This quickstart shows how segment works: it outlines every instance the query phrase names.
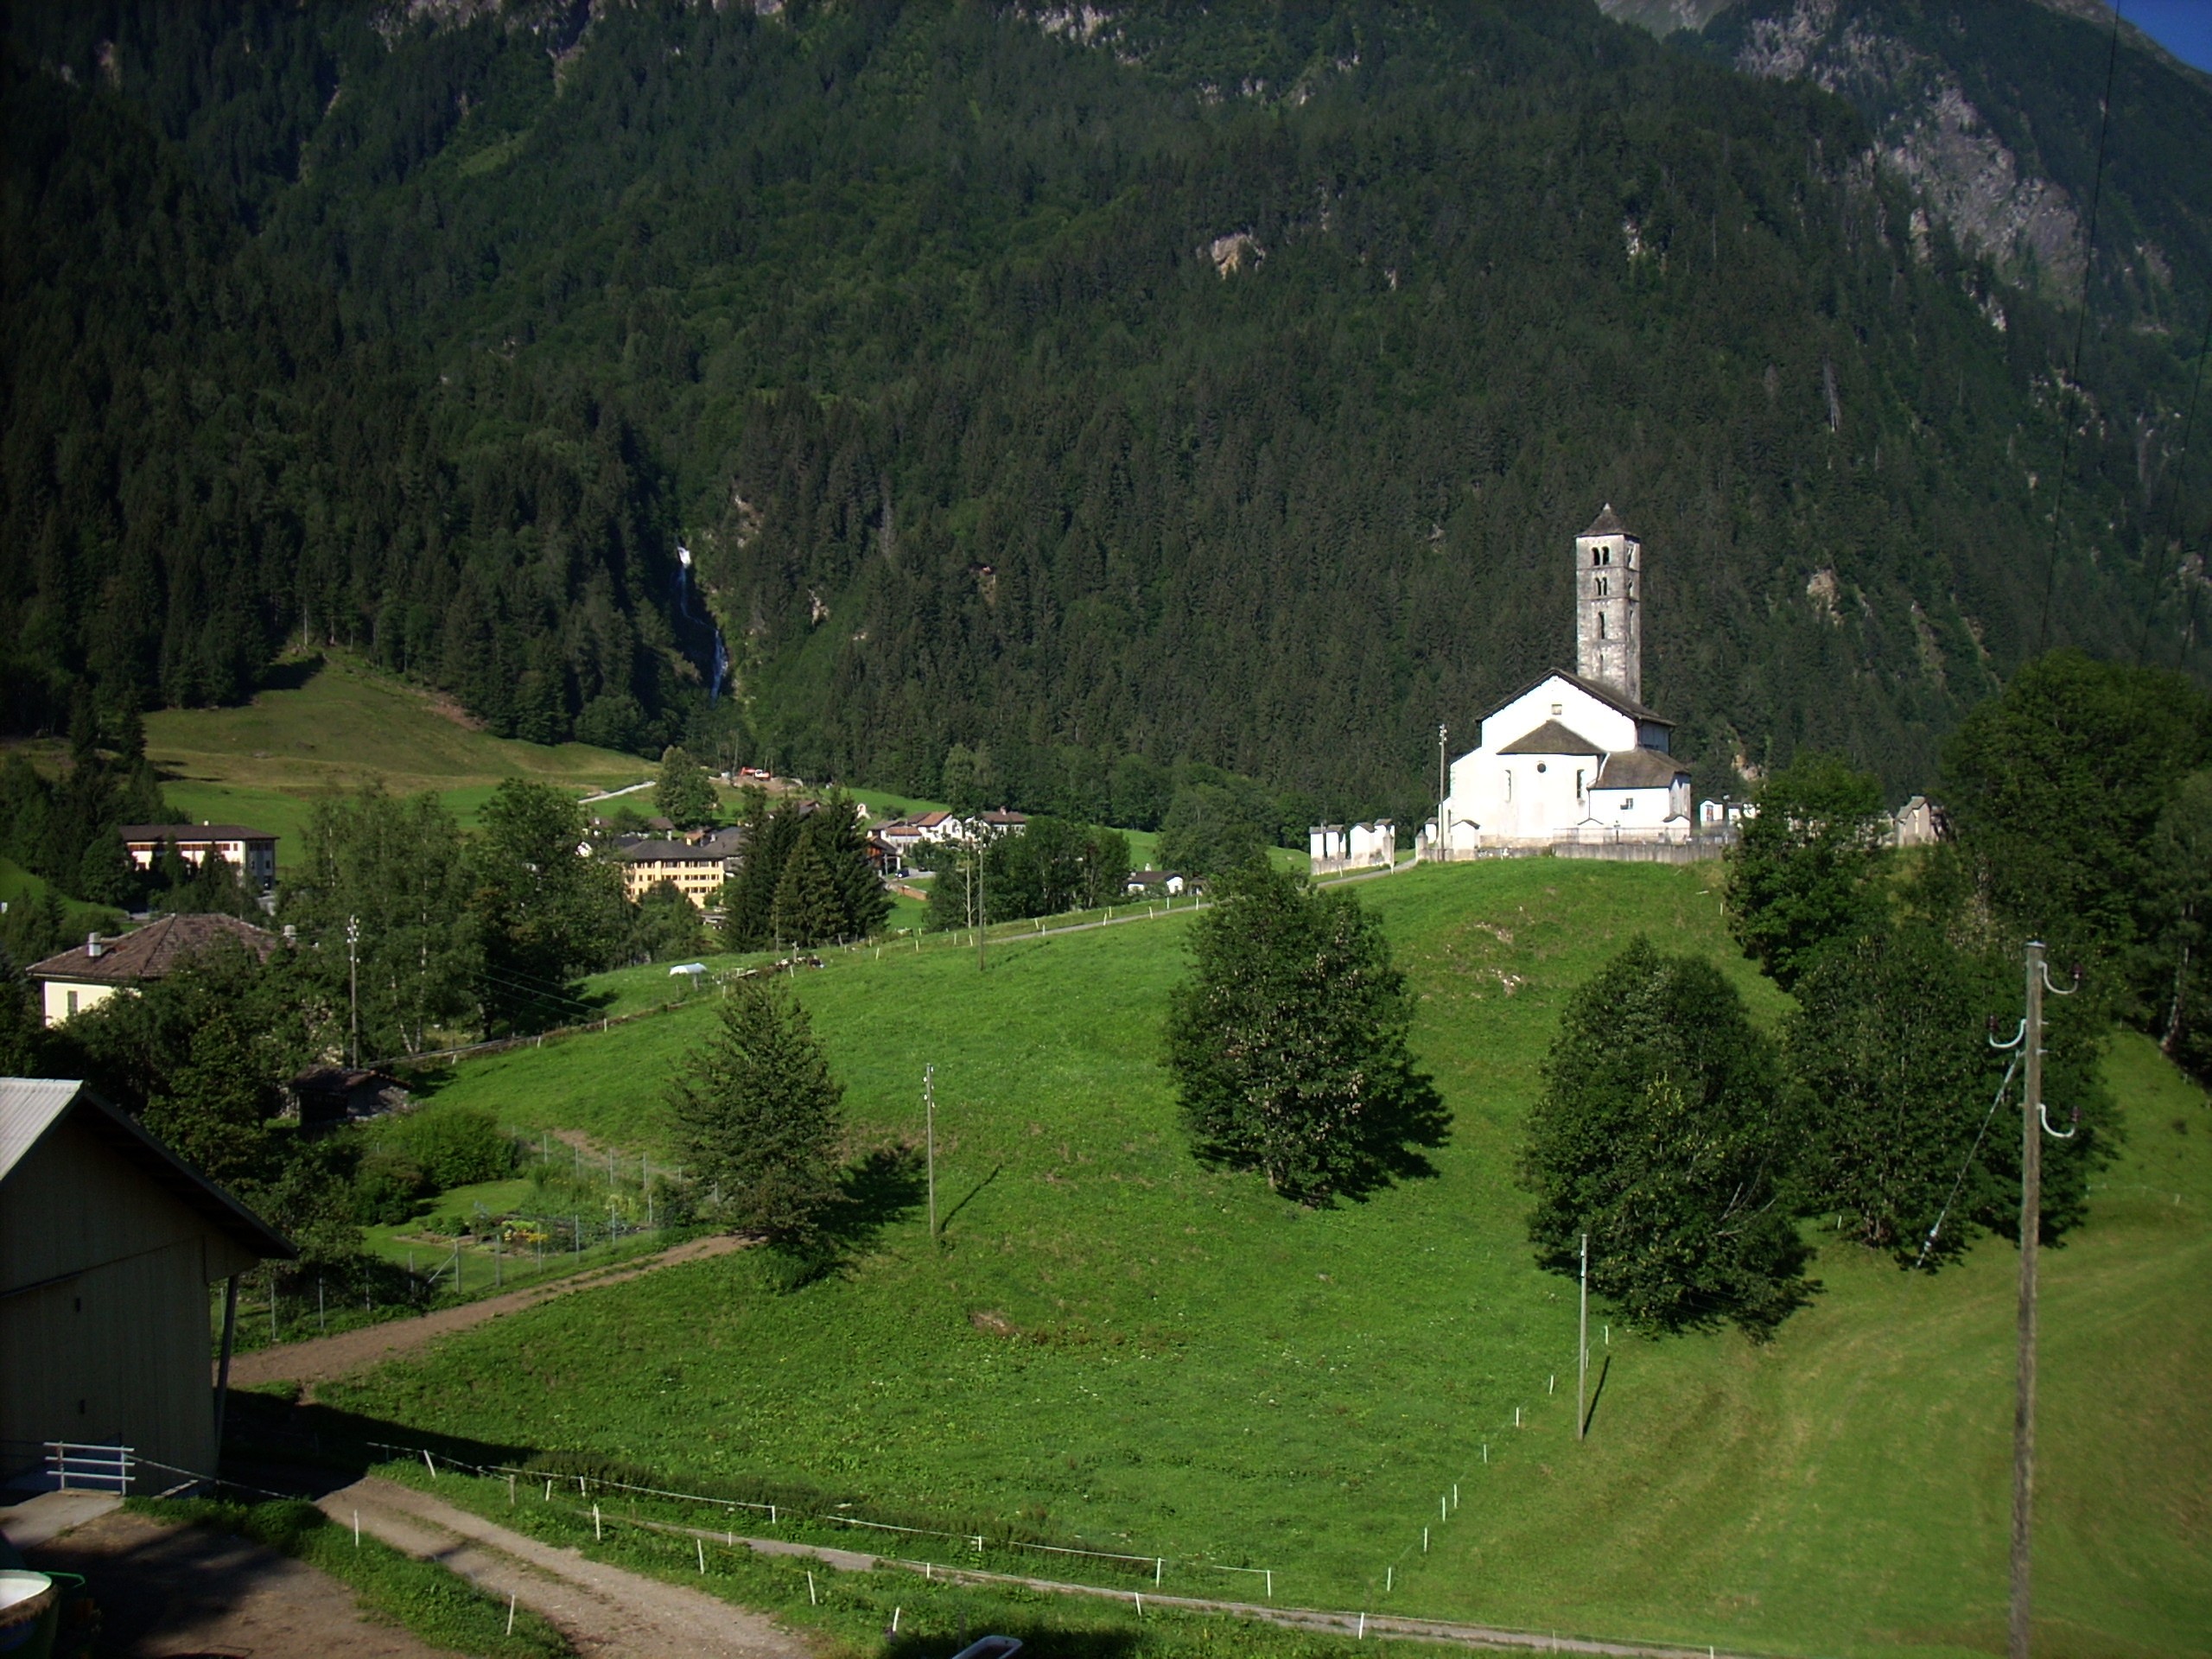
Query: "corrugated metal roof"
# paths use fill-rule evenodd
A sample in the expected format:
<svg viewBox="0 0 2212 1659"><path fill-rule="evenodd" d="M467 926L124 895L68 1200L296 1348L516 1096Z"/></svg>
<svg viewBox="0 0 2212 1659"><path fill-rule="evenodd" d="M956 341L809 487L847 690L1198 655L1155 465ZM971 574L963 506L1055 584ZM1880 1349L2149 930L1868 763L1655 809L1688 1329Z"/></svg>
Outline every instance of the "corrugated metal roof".
<svg viewBox="0 0 2212 1659"><path fill-rule="evenodd" d="M135 1121L91 1090L81 1081L0 1077L0 1182L4 1182L15 1167L74 1106L83 1108L85 1126L251 1250L264 1258L296 1259L297 1249L287 1238L227 1191L190 1166Z"/></svg>
<svg viewBox="0 0 2212 1659"><path fill-rule="evenodd" d="M3 1179L71 1103L82 1084L79 1081L0 1077L0 1179Z"/></svg>

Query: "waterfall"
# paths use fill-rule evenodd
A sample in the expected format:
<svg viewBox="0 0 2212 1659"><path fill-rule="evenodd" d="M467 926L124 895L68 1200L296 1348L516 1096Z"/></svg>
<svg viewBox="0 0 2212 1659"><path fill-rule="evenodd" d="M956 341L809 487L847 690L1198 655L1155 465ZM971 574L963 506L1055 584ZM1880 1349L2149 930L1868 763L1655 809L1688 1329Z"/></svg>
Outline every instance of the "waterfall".
<svg viewBox="0 0 2212 1659"><path fill-rule="evenodd" d="M695 634L702 627L708 638L701 645L694 662L706 670L709 689L710 702L717 700L728 677L729 658L723 636L710 613L703 616L694 606L692 581L693 555L689 546L679 539L676 550L677 555L677 594L679 623L690 623Z"/></svg>

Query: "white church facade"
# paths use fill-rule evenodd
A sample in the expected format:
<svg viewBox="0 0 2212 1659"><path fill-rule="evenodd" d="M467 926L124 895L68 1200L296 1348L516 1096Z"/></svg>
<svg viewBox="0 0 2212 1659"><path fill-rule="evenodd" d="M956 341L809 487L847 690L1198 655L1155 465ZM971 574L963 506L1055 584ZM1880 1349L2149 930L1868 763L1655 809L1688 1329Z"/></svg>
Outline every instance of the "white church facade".
<svg viewBox="0 0 2212 1659"><path fill-rule="evenodd" d="M1694 835L1690 773L1670 753L1672 724L1641 702L1641 605L1646 573L1641 544L1608 505L1575 541L1577 669L1573 673L1554 670L1496 706L1482 720L1479 745L1452 763L1440 820L1425 826L1421 839L1423 856L1450 858L1575 843L1688 842Z"/></svg>

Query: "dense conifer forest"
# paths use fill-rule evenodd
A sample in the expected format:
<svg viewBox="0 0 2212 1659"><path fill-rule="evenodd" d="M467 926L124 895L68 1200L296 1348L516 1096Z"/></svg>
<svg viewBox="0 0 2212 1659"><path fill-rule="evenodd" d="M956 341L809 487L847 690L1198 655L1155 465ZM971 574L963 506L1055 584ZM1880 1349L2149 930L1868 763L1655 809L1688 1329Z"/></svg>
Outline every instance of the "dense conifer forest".
<svg viewBox="0 0 2212 1659"><path fill-rule="evenodd" d="M1961 248L1870 155L1876 105L1739 73L1712 43L1665 44L1576 5L1109 8L848 4L371 8L310 3L12 5L6 15L0 341L0 699L10 730L63 729L84 685L107 711L242 698L288 648L338 643L451 694L501 734L658 751L664 742L925 794L981 764L1007 804L1100 819L1120 762L1218 766L1338 812L1417 810L1432 786L1438 722L1467 744L1487 703L1569 652L1569 538L1610 500L1649 550L1646 685L1710 789L1808 745L1850 751L1897 793L1932 782L1942 735L2027 657L2059 644L2200 671L2205 435L2178 474L2206 288L2201 262L2212 92L2130 48L2112 168L2130 275L2089 276L2088 327L2065 293ZM2041 137L2078 171L2084 125L2069 67ZM2101 68L2105 36L2090 23L2036 11L2037 38ZM1978 41L2019 7L1923 7ZM2033 69L1992 48L1990 83Z"/></svg>

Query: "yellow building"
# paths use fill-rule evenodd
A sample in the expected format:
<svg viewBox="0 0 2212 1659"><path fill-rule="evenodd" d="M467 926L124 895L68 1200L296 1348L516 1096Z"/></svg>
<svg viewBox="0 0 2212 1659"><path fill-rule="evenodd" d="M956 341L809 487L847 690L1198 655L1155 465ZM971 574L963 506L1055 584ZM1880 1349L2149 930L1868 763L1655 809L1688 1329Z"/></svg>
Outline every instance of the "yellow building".
<svg viewBox="0 0 2212 1659"><path fill-rule="evenodd" d="M626 896L636 902L663 880L673 883L679 892L703 910L716 903L724 879L737 874L741 832L733 828L714 832L696 842L664 840L639 841L621 848L616 855L621 868Z"/></svg>

